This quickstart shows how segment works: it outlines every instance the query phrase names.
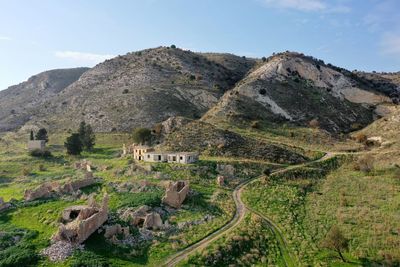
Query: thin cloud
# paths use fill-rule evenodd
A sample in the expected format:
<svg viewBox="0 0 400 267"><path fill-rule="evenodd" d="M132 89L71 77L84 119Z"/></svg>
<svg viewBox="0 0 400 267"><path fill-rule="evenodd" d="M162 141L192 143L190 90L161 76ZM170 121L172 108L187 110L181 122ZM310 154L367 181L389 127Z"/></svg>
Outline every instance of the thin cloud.
<svg viewBox="0 0 400 267"><path fill-rule="evenodd" d="M7 36L0 36L0 41L10 41L13 39L11 37Z"/></svg>
<svg viewBox="0 0 400 267"><path fill-rule="evenodd" d="M111 58L115 57L115 55L107 54L98 54L81 52L71 51L55 51L55 56L59 58L88 63L95 64L99 63Z"/></svg>
<svg viewBox="0 0 400 267"><path fill-rule="evenodd" d="M313 12L336 13L347 13L351 11L349 7L342 5L336 5L328 4L327 1L321 0L262 0L263 3L268 7L283 9L290 9L308 12Z"/></svg>
<svg viewBox="0 0 400 267"><path fill-rule="evenodd" d="M396 56L400 58L400 34L398 34L388 33L384 35L381 42L382 53L387 55Z"/></svg>

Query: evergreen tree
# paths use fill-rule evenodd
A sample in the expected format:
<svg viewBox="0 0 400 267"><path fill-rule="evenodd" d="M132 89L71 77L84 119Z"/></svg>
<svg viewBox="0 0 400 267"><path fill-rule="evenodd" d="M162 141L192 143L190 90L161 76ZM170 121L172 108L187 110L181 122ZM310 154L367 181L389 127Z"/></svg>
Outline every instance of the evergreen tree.
<svg viewBox="0 0 400 267"><path fill-rule="evenodd" d="M47 144L48 140L49 142L47 130L45 128L41 128L37 133L35 139L38 140L45 140Z"/></svg>
<svg viewBox="0 0 400 267"><path fill-rule="evenodd" d="M79 134L84 150L89 151L94 147L95 143L95 135L92 128L90 124L86 124L85 120L80 123L79 132Z"/></svg>
<svg viewBox="0 0 400 267"><path fill-rule="evenodd" d="M30 132L30 139L31 141L34 140L34 133L32 129Z"/></svg>
<svg viewBox="0 0 400 267"><path fill-rule="evenodd" d="M151 130L146 128L137 128L135 129L134 129L132 137L135 143L143 144L146 142L151 140Z"/></svg>
<svg viewBox="0 0 400 267"><path fill-rule="evenodd" d="M74 155L80 155L83 149L83 147L80 136L78 133L73 133L72 135L67 138L65 143L64 144L67 150L67 154Z"/></svg>

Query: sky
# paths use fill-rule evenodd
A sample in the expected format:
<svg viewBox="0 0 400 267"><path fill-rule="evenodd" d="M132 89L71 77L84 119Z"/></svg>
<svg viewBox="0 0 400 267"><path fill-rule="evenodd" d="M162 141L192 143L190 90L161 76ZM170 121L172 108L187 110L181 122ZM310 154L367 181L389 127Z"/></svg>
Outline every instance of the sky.
<svg viewBox="0 0 400 267"><path fill-rule="evenodd" d="M46 70L84 66L91 67L109 58L130 52L154 47L175 45L180 48L203 52L227 52L249 57L269 56L273 53L287 50L301 52L322 59L326 62L351 70L380 71L400 71L400 0L107 0L0 0L0 90L27 80L31 76Z"/></svg>

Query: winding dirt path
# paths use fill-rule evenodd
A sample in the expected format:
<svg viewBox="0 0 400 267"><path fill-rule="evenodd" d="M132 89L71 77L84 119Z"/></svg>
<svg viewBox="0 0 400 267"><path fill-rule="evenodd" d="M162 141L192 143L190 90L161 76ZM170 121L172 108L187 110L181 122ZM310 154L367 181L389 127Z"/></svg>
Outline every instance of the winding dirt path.
<svg viewBox="0 0 400 267"><path fill-rule="evenodd" d="M232 231L241 223L247 211L254 213L263 219L267 224L276 237L278 242L281 253L286 266L295 266L295 262L288 249L287 248L286 241L283 235L280 231L278 227L274 224L272 220L251 208L246 206L241 199L241 194L245 186L250 183L254 182L263 176L250 179L243 182L236 187L233 192L233 197L236 208L235 214L232 219L219 229L195 243L173 255L165 262L163 266L176 266L181 261L182 261L195 252L207 247L210 243L218 239L223 235ZM327 152L324 156L319 159L313 161L291 166L278 170L272 173L278 173L285 172L289 170L305 166L312 163L323 161L335 156L336 153Z"/></svg>

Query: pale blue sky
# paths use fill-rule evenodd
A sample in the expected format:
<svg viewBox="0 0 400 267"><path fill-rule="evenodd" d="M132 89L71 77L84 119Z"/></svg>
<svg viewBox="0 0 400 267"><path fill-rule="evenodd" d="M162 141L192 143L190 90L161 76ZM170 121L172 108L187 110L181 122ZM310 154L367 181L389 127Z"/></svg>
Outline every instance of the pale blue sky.
<svg viewBox="0 0 400 267"><path fill-rule="evenodd" d="M269 56L274 52L288 50L297 51L320 58L333 64L350 69L385 71L400 71L400 0L394 0L143 0L0 0L0 89L4 89L11 85L24 81L30 76L49 69L82 66L93 66L106 58L129 52L158 46L175 44L179 47L196 51L228 52L251 57Z"/></svg>

